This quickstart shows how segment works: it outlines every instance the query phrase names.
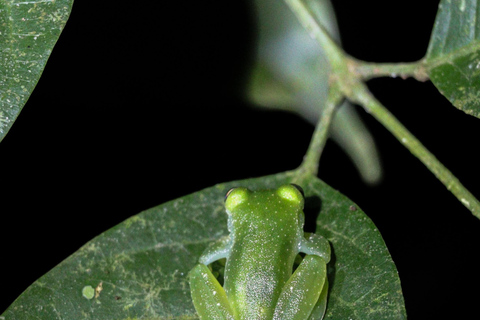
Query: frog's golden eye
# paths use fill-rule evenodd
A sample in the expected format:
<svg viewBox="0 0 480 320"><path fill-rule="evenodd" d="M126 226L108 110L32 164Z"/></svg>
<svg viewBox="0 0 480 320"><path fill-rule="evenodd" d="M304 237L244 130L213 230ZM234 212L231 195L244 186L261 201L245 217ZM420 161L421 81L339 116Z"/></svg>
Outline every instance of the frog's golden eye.
<svg viewBox="0 0 480 320"><path fill-rule="evenodd" d="M277 195L281 198L290 202L293 203L297 204L299 207L303 208L304 201L304 196L302 188L297 185L291 184L286 184L288 185L283 185L279 187L276 191Z"/></svg>
<svg viewBox="0 0 480 320"><path fill-rule="evenodd" d="M244 202L248 199L250 191L246 188L242 187L237 187L229 190L226 195L225 200L225 206L227 210L228 211L232 212L233 209L238 205Z"/></svg>
<svg viewBox="0 0 480 320"><path fill-rule="evenodd" d="M296 184L292 184L294 183L290 184L291 185L297 189L302 195L303 198L305 198L305 194L303 188Z"/></svg>
<svg viewBox="0 0 480 320"><path fill-rule="evenodd" d="M238 187L236 187L229 189L226 193L224 199L224 201L225 203L228 197L232 192L233 191Z"/></svg>

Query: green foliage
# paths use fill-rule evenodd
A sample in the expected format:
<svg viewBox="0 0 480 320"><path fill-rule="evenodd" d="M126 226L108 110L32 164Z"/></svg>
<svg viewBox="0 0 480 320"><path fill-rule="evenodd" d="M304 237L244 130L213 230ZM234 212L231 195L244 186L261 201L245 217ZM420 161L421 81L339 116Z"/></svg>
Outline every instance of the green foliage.
<svg viewBox="0 0 480 320"><path fill-rule="evenodd" d="M465 0L459 1L443 0L440 4L426 58L426 62L428 66L430 79L444 96L456 107L476 117L480 117L480 13L478 0Z"/></svg>
<svg viewBox="0 0 480 320"><path fill-rule="evenodd" d="M0 141L2 141L25 104L36 85L41 75L52 50L70 14L73 0L46 0L34 1L0 0L0 41L1 45L0 56Z"/></svg>
<svg viewBox="0 0 480 320"><path fill-rule="evenodd" d="M294 173L285 173L272 176L220 184L166 203L138 214L95 238L29 287L2 315L8 320L49 319L196 319L186 275L197 262L200 255L209 243L228 233L223 200L226 191L235 186L247 186L252 189L265 188L274 188L282 184L291 182L294 177ZM333 250L332 261L329 265L330 296L326 319L406 319L404 304L397 271L378 230L369 218L350 200L318 179L311 177L303 184L306 194L306 215L318 215L316 231L329 239ZM92 299L92 288L96 289Z"/></svg>

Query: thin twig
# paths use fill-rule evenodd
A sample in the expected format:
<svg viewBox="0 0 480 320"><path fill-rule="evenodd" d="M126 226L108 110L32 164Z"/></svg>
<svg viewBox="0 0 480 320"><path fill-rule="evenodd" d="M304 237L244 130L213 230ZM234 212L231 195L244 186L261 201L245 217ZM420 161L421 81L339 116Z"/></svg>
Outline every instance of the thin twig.
<svg viewBox="0 0 480 320"><path fill-rule="evenodd" d="M341 102L344 97L339 88L335 86L330 88L328 97L323 110L321 114L313 135L308 149L301 165L296 171L296 177L295 181L300 184L306 176L318 176L319 161L329 135L330 128L337 107Z"/></svg>
<svg viewBox="0 0 480 320"><path fill-rule="evenodd" d="M355 102L363 106L399 140L403 145L427 167L446 187L465 207L471 211L473 215L480 219L480 203L463 185L427 148L394 117L368 90L364 84L362 90L355 90Z"/></svg>
<svg viewBox="0 0 480 320"><path fill-rule="evenodd" d="M349 58L350 70L356 73L364 80L381 77L389 77L394 78L399 77L403 79L410 78L410 77L422 82L429 80L427 69L423 59L415 62L399 63L374 63L356 60L352 58Z"/></svg>

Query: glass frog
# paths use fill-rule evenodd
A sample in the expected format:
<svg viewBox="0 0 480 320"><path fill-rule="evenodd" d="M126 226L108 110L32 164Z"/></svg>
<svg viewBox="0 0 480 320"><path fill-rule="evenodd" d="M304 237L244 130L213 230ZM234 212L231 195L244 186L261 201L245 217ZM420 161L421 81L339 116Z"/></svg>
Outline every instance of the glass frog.
<svg viewBox="0 0 480 320"><path fill-rule="evenodd" d="M243 187L231 189L226 195L225 204L228 220L229 235L211 244L200 257L199 262L190 272L189 277L193 303L201 320L229 319L234 320L293 320L322 319L326 308L328 285L326 274L326 265L330 259L330 243L320 235L312 234L306 239L303 232L304 216L303 210L304 202L303 190L295 185L284 185L276 189L253 191ZM223 288L206 265L226 257ZM292 275L293 265L298 253L306 254L299 266Z"/></svg>

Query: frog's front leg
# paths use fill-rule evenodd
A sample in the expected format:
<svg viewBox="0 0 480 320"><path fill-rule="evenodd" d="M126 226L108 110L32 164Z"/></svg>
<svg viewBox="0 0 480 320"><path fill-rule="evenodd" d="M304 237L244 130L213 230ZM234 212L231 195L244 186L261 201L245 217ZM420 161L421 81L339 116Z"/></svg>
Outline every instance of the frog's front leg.
<svg viewBox="0 0 480 320"><path fill-rule="evenodd" d="M323 314L325 310L326 302L326 294L321 295L326 279L326 263L324 259L315 255L307 255L291 277L284 286L278 300L274 313L273 320L305 320L309 318L313 310L317 320L323 318ZM319 301L320 296L323 296L323 300Z"/></svg>
<svg viewBox="0 0 480 320"><path fill-rule="evenodd" d="M304 253L308 255L315 255L319 256L323 258L327 264L330 260L331 253L331 249L330 244L327 239L320 235L312 233L306 238L302 239L299 251Z"/></svg>
<svg viewBox="0 0 480 320"><path fill-rule="evenodd" d="M208 265L215 261L226 258L231 250L231 240L229 236L225 236L211 243L202 254L199 259L199 262L205 265Z"/></svg>
<svg viewBox="0 0 480 320"><path fill-rule="evenodd" d="M199 264L190 271L189 276L190 285L193 302L200 319L205 320L218 320L222 319L235 320L234 313L223 288L205 264Z"/></svg>

